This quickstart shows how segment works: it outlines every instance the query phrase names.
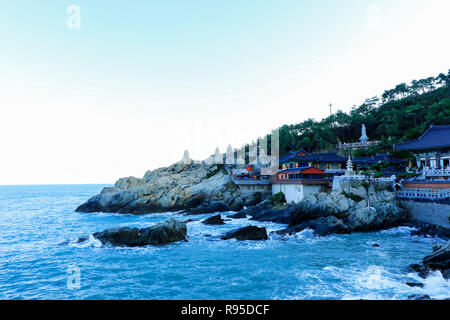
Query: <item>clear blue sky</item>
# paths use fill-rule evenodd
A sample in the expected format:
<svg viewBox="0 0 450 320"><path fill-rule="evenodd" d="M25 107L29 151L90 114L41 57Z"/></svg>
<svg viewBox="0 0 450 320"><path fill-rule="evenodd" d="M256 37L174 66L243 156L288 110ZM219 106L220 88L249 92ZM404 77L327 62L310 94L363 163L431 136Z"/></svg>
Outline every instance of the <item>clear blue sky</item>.
<svg viewBox="0 0 450 320"><path fill-rule="evenodd" d="M448 0L370 0L269 1L265 0L185 1L28 0L2 1L0 13L0 132L2 139L2 156L0 162L0 184L114 182L118 177L130 175L142 176L146 170L170 164L180 159L186 148L196 160L206 158L217 147L224 151L229 142L237 147L285 123L296 123L311 117L318 119L328 115L330 102L343 111L401 82L437 74L449 70L450 48L448 38L450 5ZM67 7L77 5L81 11L81 27L78 31L67 28Z"/></svg>

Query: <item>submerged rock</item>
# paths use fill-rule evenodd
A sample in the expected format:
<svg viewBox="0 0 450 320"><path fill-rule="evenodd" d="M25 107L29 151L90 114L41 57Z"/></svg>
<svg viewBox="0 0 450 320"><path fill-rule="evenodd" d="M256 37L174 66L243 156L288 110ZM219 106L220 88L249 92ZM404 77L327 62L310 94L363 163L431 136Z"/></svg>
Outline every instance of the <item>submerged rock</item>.
<svg viewBox="0 0 450 320"><path fill-rule="evenodd" d="M202 221L203 224L208 225L224 225L225 223L221 216L222 215L215 215L213 216L208 218Z"/></svg>
<svg viewBox="0 0 450 320"><path fill-rule="evenodd" d="M277 208L272 207L271 201L266 200L253 207L246 208L229 217L237 219L245 218L249 215L251 220L265 222L271 222L285 224L289 224L290 220L291 210L291 206L288 206Z"/></svg>
<svg viewBox="0 0 450 320"><path fill-rule="evenodd" d="M250 216L252 217L260 213L262 211L271 208L270 203L269 201L265 201L255 206L246 207L239 211L236 215L246 216Z"/></svg>
<svg viewBox="0 0 450 320"><path fill-rule="evenodd" d="M416 230L411 231L411 235L415 235L429 237L438 237L445 240L450 240L450 229L444 227L426 223L414 221L413 223L412 221L405 224L407 226L415 228Z"/></svg>
<svg viewBox="0 0 450 320"><path fill-rule="evenodd" d="M109 244L113 246L124 247L137 247L151 245L163 245L175 242L186 240L187 231L186 224L183 222L178 221L174 219L171 219L147 228L135 228L125 227L108 229L101 232L94 233L93 237L99 240L103 244ZM86 238L84 237L78 240L86 240Z"/></svg>
<svg viewBox="0 0 450 320"><path fill-rule="evenodd" d="M282 224L288 224L290 220L290 217L291 209L268 209L262 211L258 214L253 215L251 219L252 220L264 222L272 222Z"/></svg>
<svg viewBox="0 0 450 320"><path fill-rule="evenodd" d="M190 215L194 215L210 213L217 212L225 212L232 211L233 209L223 201L215 201L209 204L205 203L195 208L188 210L187 214Z"/></svg>
<svg viewBox="0 0 450 320"><path fill-rule="evenodd" d="M408 296L408 299L411 300L432 300L430 296L428 295L415 294L413 295Z"/></svg>
<svg viewBox="0 0 450 320"><path fill-rule="evenodd" d="M322 236L326 236L332 234L343 234L350 233L350 231L345 225L341 224L339 220L335 220L338 222L331 222L329 218L320 217L320 218L313 220L303 222L298 225L289 227L289 228L277 231L276 233L280 235L291 235L304 230L309 229L313 230L315 235Z"/></svg>
<svg viewBox="0 0 450 320"><path fill-rule="evenodd" d="M246 219L247 217L246 213L244 211L240 211L240 212L230 215L227 217L234 219Z"/></svg>
<svg viewBox="0 0 450 320"><path fill-rule="evenodd" d="M255 240L253 241L262 240L266 240L268 239L267 232L266 228L261 228L254 226L248 226L246 227L231 231L225 234L220 238L223 240L228 240L234 238L238 240Z"/></svg>
<svg viewBox="0 0 450 320"><path fill-rule="evenodd" d="M409 267L410 270L416 272L420 272L420 271L422 268L423 267L419 264L410 264Z"/></svg>
<svg viewBox="0 0 450 320"><path fill-rule="evenodd" d="M424 284L423 283L415 282L406 282L406 286L407 285L410 287L416 287L423 288L424 286Z"/></svg>
<svg viewBox="0 0 450 320"><path fill-rule="evenodd" d="M446 269L448 270L444 270L443 269L442 274L444 278L444 279L449 280L450 280L450 269Z"/></svg>

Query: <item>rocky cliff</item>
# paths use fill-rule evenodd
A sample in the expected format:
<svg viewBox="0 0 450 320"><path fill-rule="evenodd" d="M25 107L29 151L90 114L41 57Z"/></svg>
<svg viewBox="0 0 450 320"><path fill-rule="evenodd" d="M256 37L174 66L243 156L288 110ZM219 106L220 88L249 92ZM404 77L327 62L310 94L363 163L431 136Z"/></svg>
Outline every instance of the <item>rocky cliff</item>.
<svg viewBox="0 0 450 320"><path fill-rule="evenodd" d="M104 188L101 193L91 198L77 208L76 212L105 212L132 213L136 214L158 212L185 210L195 213L221 212L242 209L244 205L253 205L261 201L264 196L259 193L249 194L243 194L232 182L230 177L221 165L197 164L179 162L169 167L147 172L143 178L128 177L119 179L113 187Z"/></svg>
<svg viewBox="0 0 450 320"><path fill-rule="evenodd" d="M349 181L344 183L340 192L334 191L330 193L322 193L305 198L302 202L290 209L290 228L280 231L279 234L290 234L301 231L308 228L313 230L320 235L325 235L333 233L344 233L374 231L397 226L408 220L408 213L396 202L394 193L367 182L355 181Z"/></svg>
<svg viewBox="0 0 450 320"><path fill-rule="evenodd" d="M280 234L291 234L308 228L314 230L319 236L334 233L345 233L375 231L400 225L408 220L408 213L396 202L394 193L379 185L365 181L342 181L340 190L309 196L298 204L287 204L281 207L273 205L270 200L265 200L267 195L257 192L249 194L240 192L222 166L179 162L169 167L147 172L142 179L131 177L119 179L113 187L105 188L100 194L93 197L76 209L80 212L111 212L140 214L147 213L184 210L188 214L199 214L216 212L239 211L233 218L242 218L250 216L252 220L267 221L289 224L289 228L278 232Z"/></svg>

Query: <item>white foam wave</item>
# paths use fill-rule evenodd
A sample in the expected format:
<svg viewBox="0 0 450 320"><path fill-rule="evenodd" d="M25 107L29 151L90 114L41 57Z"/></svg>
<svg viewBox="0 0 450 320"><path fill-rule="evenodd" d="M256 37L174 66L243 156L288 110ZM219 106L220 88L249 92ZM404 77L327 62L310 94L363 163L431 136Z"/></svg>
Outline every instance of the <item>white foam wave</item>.
<svg viewBox="0 0 450 320"><path fill-rule="evenodd" d="M413 278L418 282L424 285L422 288L417 287L413 288L414 293L420 294L424 294L428 295L432 298L437 299L446 299L450 298L450 280L446 280L443 276L441 272L437 271L432 273L425 279L421 278L416 274L410 274L409 276Z"/></svg>
<svg viewBox="0 0 450 320"><path fill-rule="evenodd" d="M97 239L91 234L90 234L88 239L85 241L78 243L77 240L75 240L69 243L69 247L70 246L78 248L95 247L101 247L102 245L101 241Z"/></svg>
<svg viewBox="0 0 450 320"><path fill-rule="evenodd" d="M401 226L399 227L397 227L385 230L380 231L381 234L404 234L409 235L412 231L416 231L417 229L413 227Z"/></svg>
<svg viewBox="0 0 450 320"><path fill-rule="evenodd" d="M408 299L409 296L417 294L422 295L428 295L434 299L443 299L450 298L450 282L444 279L440 272L435 272L425 279L420 278L417 274L400 275L394 274L379 266L373 265L362 271L351 270L347 270L331 267L324 268L338 278L342 277L351 284L354 289L353 292L347 292L342 299L347 300L366 299L371 300L388 299L403 300ZM412 282L422 283L424 287L410 287L405 283ZM356 295L354 292L360 292Z"/></svg>
<svg viewBox="0 0 450 320"><path fill-rule="evenodd" d="M293 235L286 234L288 235L278 236L282 238L280 239L287 240L292 240L297 241L302 240L300 241L308 243L313 244L318 242L339 241L344 241L344 239L339 235L334 234L326 236L319 236L314 233L314 230L310 229L305 229L299 232L291 234Z"/></svg>

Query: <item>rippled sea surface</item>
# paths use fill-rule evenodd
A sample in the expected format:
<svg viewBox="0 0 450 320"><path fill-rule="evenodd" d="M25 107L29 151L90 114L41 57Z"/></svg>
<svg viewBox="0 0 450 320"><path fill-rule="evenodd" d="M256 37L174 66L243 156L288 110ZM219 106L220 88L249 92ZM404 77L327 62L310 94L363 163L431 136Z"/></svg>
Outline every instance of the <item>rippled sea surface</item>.
<svg viewBox="0 0 450 320"><path fill-rule="evenodd" d="M0 299L404 299L413 294L427 294L436 299L450 298L450 283L437 273L425 281L408 272L407 265L420 261L431 249L433 243L444 241L409 235L411 229L402 227L375 233L330 236L318 239L308 231L286 238L271 237L270 241L258 242L218 241L211 237L235 228L251 224L267 227L269 232L286 226L242 220L233 220L222 226L206 226L197 221L188 225L189 241L161 247L121 248L102 246L96 241L81 245L60 243L112 227L127 226L146 227L170 217L187 218L175 213L156 214L136 216L99 213L85 214L74 212L74 208L102 190L102 185L60 186L0 186ZM68 272L74 266L80 269L80 289L68 288ZM424 288L410 288L404 282L424 281ZM193 219L202 219L211 215L202 215ZM373 247L374 242L381 247Z"/></svg>

